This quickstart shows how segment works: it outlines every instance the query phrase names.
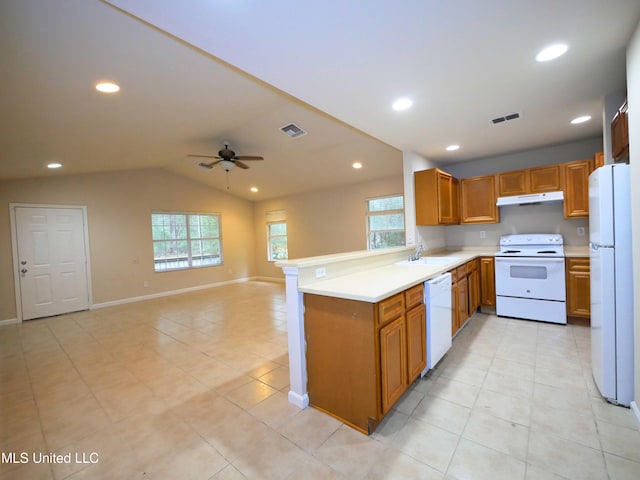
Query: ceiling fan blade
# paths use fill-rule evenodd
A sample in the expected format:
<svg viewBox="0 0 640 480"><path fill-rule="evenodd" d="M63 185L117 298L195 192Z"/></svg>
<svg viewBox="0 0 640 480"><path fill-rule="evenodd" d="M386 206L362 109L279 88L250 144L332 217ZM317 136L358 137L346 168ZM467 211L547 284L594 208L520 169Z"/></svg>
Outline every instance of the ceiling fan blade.
<svg viewBox="0 0 640 480"><path fill-rule="evenodd" d="M244 161L251 160L263 160L265 159L261 156L251 156L243 155L239 155L234 157L235 160L246 160Z"/></svg>
<svg viewBox="0 0 640 480"><path fill-rule="evenodd" d="M235 165L242 169L248 169L249 167L241 161L240 160L236 160L232 163L235 163Z"/></svg>
<svg viewBox="0 0 640 480"><path fill-rule="evenodd" d="M191 154L186 155L190 157L207 158L214 158L218 159L221 157L210 155L209 155Z"/></svg>
<svg viewBox="0 0 640 480"><path fill-rule="evenodd" d="M211 169L216 165L222 161L223 160L219 160L209 163L208 163L201 162L197 165L204 168Z"/></svg>

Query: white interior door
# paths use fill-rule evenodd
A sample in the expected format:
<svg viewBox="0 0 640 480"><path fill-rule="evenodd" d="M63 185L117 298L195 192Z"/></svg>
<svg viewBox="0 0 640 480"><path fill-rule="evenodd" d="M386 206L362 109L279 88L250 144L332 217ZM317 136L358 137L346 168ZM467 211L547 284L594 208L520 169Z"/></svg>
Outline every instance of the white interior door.
<svg viewBox="0 0 640 480"><path fill-rule="evenodd" d="M84 220L83 208L25 207L15 207L16 232L20 296L23 320L38 318L87 309L89 308Z"/></svg>

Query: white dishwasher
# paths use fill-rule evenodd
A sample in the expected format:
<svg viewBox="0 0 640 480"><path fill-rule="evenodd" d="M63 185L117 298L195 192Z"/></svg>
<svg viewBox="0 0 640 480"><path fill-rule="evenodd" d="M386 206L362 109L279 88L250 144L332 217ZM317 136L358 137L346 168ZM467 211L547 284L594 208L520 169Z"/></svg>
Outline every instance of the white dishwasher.
<svg viewBox="0 0 640 480"><path fill-rule="evenodd" d="M451 294L452 282L450 273L446 273L425 282L424 286L426 314L426 356L427 358L426 367L420 376L426 375L427 371L433 368L451 347L452 343L452 301Z"/></svg>

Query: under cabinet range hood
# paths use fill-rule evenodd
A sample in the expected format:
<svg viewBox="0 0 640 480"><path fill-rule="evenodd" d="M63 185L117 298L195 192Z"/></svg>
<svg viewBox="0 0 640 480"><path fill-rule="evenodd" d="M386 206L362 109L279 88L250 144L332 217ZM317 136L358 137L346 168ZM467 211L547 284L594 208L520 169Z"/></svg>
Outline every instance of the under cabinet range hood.
<svg viewBox="0 0 640 480"><path fill-rule="evenodd" d="M497 206L521 205L545 203L556 203L564 201L564 195L562 191L552 191L554 192L549 192L529 194L513 196L498 197L497 202Z"/></svg>

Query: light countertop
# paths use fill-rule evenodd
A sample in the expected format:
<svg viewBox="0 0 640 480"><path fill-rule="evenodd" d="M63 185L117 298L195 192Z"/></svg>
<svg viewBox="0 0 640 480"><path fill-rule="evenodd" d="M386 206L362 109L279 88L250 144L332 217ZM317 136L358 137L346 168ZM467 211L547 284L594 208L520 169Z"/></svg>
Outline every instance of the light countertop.
<svg viewBox="0 0 640 480"><path fill-rule="evenodd" d="M445 266L407 265L398 265L394 263L328 279L311 282L299 287L300 292L375 303L461 265L468 261L480 256L492 256L496 253L494 248L450 251L433 255L425 255L425 257L434 256L441 257L446 256L458 258L455 262Z"/></svg>

